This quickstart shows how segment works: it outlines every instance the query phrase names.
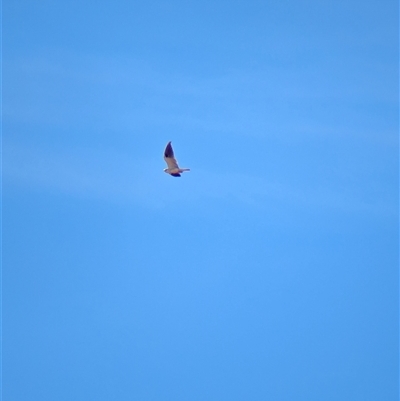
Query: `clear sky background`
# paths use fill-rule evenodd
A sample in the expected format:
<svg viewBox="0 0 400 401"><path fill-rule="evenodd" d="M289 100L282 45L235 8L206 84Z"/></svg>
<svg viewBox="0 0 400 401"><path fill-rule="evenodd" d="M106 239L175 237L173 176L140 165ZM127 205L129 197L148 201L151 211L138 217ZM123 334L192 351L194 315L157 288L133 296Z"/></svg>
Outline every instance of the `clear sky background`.
<svg viewBox="0 0 400 401"><path fill-rule="evenodd" d="M4 0L3 11L3 401L137 400L142 401L300 400L313 401L398 401L398 289L399 285L398 262L398 2L393 0L287 1L152 1L34 1ZM170 139L180 164L192 170L179 179L164 174L163 149Z"/></svg>

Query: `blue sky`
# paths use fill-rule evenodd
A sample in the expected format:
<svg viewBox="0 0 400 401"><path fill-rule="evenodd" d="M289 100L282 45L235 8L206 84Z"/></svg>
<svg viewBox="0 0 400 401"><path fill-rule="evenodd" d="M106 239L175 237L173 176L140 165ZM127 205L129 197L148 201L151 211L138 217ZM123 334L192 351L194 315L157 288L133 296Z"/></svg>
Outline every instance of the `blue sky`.
<svg viewBox="0 0 400 401"><path fill-rule="evenodd" d="M100 4L83 0L64 2L3 1L3 136L2 268L3 400L200 400L326 400L377 401L398 399L398 304L398 165L398 76L398 1L359 1L336 2L306 1L107 1ZM171 140L180 164L192 170L178 180L164 174L163 148Z"/></svg>

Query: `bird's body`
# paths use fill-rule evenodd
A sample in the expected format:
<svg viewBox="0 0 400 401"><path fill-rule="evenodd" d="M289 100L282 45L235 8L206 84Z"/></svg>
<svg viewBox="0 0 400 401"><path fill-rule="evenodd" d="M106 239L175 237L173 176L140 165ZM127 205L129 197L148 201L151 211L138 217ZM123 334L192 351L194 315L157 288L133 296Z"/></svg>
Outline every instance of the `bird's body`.
<svg viewBox="0 0 400 401"><path fill-rule="evenodd" d="M164 172L174 177L180 177L182 172L189 171L191 170L187 168L181 168L179 167L176 159L175 159L173 150L171 144L171 142L168 142L164 152L164 159L167 164L168 168L164 169Z"/></svg>

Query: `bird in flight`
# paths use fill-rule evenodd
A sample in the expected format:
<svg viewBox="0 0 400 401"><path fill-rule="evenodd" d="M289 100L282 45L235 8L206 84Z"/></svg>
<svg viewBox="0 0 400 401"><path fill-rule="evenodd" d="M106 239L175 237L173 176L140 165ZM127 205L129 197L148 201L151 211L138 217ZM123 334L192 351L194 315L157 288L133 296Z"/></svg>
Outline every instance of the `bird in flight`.
<svg viewBox="0 0 400 401"><path fill-rule="evenodd" d="M174 177L181 177L181 173L186 171L190 171L190 169L186 168L179 168L177 161L174 156L174 154L173 149L171 145L171 140L166 146L164 153L164 160L166 161L168 168L164 169L164 172Z"/></svg>

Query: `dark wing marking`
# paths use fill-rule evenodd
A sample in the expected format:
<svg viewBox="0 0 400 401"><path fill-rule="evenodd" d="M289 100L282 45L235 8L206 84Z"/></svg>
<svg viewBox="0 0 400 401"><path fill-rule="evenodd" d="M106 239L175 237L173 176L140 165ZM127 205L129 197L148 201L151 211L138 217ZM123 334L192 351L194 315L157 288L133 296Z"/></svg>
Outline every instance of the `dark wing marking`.
<svg viewBox="0 0 400 401"><path fill-rule="evenodd" d="M171 176L176 177L181 177L181 174L177 173L173 173L175 174L170 174Z"/></svg>
<svg viewBox="0 0 400 401"><path fill-rule="evenodd" d="M171 140L167 145L164 152L164 157L167 158L174 158L174 154L171 144Z"/></svg>

